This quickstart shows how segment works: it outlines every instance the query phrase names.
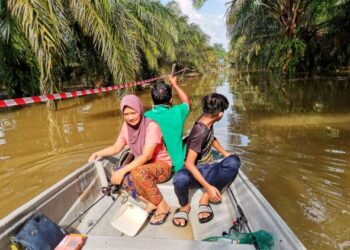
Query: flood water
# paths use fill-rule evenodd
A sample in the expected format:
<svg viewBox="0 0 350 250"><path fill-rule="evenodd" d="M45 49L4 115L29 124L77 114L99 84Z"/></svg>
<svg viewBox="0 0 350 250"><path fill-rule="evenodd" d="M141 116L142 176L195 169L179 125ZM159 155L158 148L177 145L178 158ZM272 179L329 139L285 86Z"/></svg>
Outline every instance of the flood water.
<svg viewBox="0 0 350 250"><path fill-rule="evenodd" d="M350 80L349 76L327 77L321 76L312 80L296 80L283 84L269 73L263 72L229 72L224 74L207 76L183 81L183 88L191 95L192 109L186 125L186 132L190 129L194 121L201 113L200 105L202 96L212 91L216 91L227 96L230 102L230 107L221 121L215 125L216 136L228 150L236 152L242 160L242 169L302 241L308 249L350 249ZM45 104L28 105L17 109L0 110L0 218L52 185L85 163L91 153L114 142L122 121L118 108L120 99L115 91L102 94L66 100L59 102L57 111L50 110ZM152 106L149 90L137 91L147 109Z"/></svg>

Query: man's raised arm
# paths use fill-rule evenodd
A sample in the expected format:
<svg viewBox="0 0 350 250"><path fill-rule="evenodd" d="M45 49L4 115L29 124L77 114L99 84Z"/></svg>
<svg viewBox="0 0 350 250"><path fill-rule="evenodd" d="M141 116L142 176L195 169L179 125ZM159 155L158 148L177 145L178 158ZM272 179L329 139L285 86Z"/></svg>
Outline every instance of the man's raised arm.
<svg viewBox="0 0 350 250"><path fill-rule="evenodd" d="M178 95L182 103L187 103L190 110L190 104L191 106L190 100L188 96L184 90L177 84L177 77L175 76L170 76L169 74L169 80L172 87L174 88Z"/></svg>

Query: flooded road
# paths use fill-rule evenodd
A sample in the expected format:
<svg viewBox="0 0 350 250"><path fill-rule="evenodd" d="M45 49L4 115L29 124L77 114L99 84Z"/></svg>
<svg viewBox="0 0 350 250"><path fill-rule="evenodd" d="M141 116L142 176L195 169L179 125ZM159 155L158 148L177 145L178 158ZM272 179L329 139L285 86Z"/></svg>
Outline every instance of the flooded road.
<svg viewBox="0 0 350 250"><path fill-rule="evenodd" d="M308 249L350 249L350 82L348 76L328 77L319 77L311 81L301 79L282 84L269 73L229 72L221 75L184 80L182 86L190 95L193 107L186 124L186 132L190 129L194 121L201 113L201 97L214 90L227 96L231 106L221 121L214 126L217 137L228 150L235 152L242 158L242 169L302 241ZM122 121L119 109L119 98L116 92L108 93L66 100L59 102L57 111L52 111L44 104L37 104L9 110L0 110L0 217L4 216L85 163L91 153L114 142ZM152 105L149 90L137 91L148 110Z"/></svg>

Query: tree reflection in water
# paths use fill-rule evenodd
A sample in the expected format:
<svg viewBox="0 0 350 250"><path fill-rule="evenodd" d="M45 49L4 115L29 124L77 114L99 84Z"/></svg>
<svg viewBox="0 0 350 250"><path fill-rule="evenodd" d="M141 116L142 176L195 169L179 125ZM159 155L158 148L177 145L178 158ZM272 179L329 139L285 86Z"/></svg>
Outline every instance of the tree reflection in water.
<svg viewBox="0 0 350 250"><path fill-rule="evenodd" d="M239 151L243 164L242 168L301 239L309 249L340 249L349 245L348 241L350 218L350 168L350 111L350 82L348 76L320 76L314 79L298 79L282 83L275 78L270 72L230 72L228 75L230 92L233 93L235 99L234 108L237 113L237 119L230 119L228 125L235 134L245 135L250 139L247 147L237 147L236 142L232 139L235 151Z"/></svg>

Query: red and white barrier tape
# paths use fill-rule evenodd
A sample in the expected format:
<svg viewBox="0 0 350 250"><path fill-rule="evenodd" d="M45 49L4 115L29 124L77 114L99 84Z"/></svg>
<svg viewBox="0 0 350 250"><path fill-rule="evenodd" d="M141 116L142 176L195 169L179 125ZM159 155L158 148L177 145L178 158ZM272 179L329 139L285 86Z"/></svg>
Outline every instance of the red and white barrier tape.
<svg viewBox="0 0 350 250"><path fill-rule="evenodd" d="M138 85L142 85L146 83L152 82L166 77L167 76L159 76L161 77L152 78L145 80L134 82L127 83L119 85L114 86L104 87L93 89L77 91L67 92L57 94L53 94L38 96L18 98L12 99L0 100L0 108L15 106L23 105L33 103L37 103L55 100L60 99L65 99L73 97L83 96L92 94L101 93L114 90L118 90L129 87L133 87Z"/></svg>

